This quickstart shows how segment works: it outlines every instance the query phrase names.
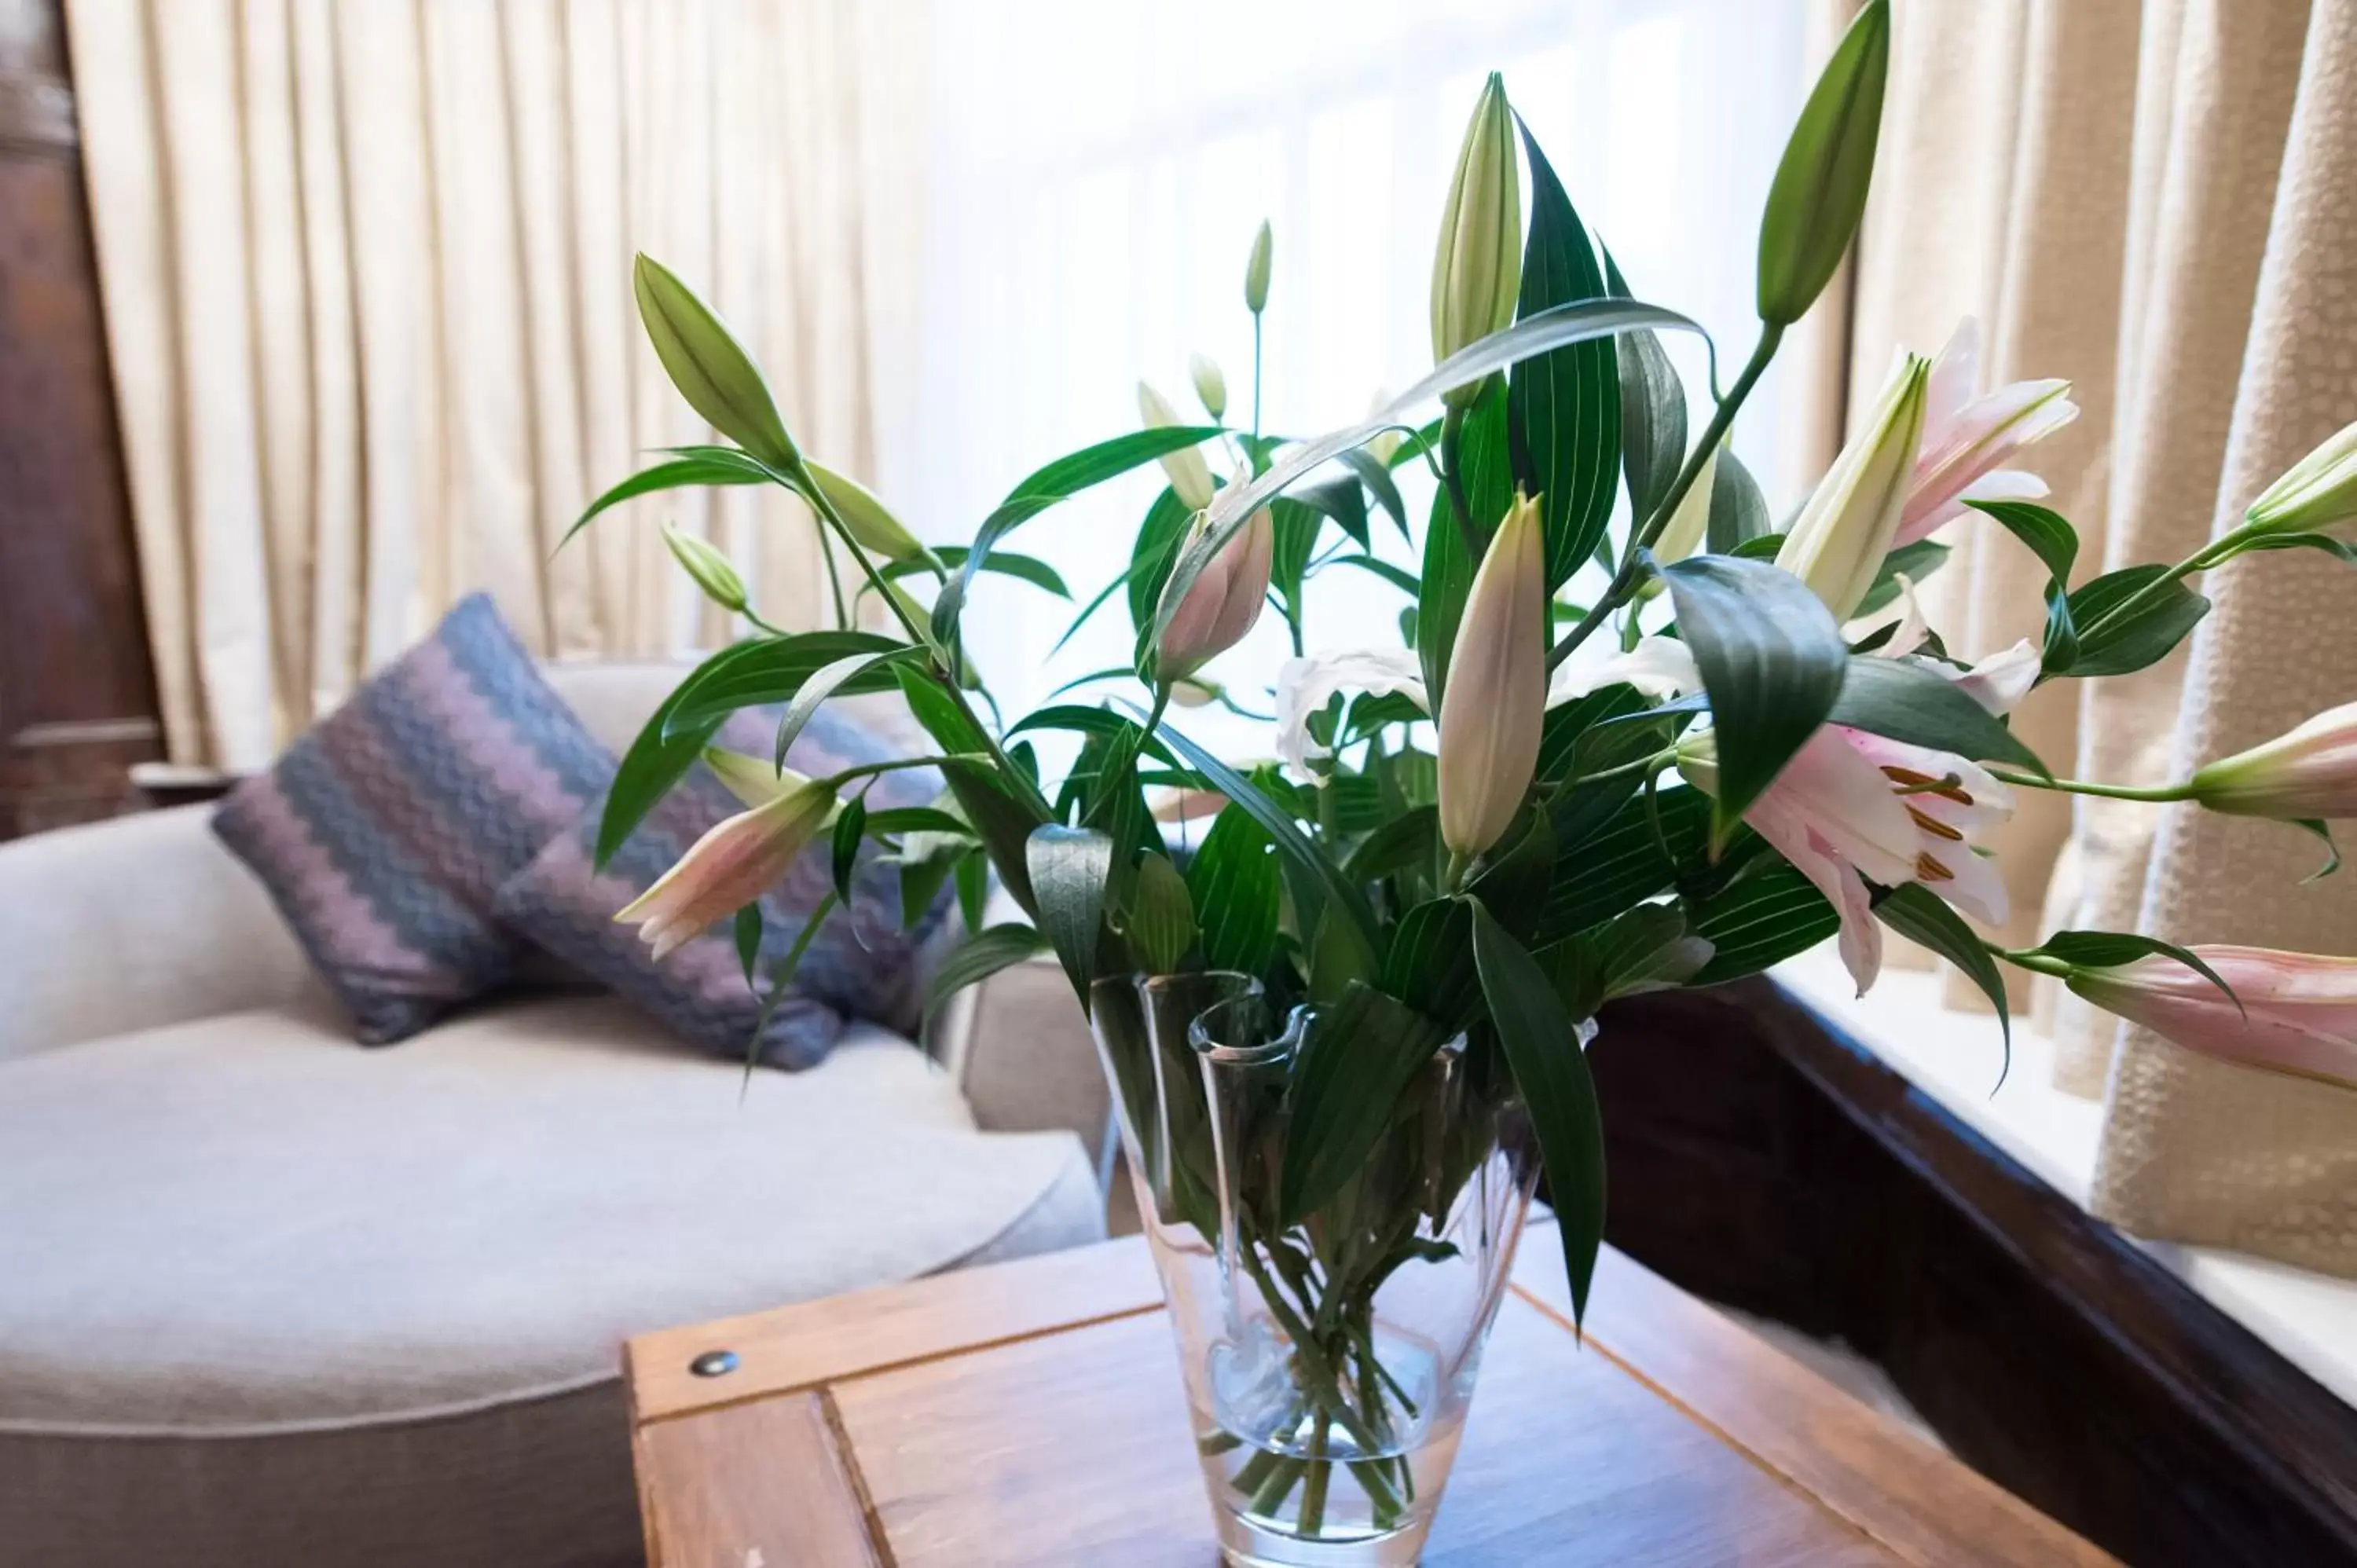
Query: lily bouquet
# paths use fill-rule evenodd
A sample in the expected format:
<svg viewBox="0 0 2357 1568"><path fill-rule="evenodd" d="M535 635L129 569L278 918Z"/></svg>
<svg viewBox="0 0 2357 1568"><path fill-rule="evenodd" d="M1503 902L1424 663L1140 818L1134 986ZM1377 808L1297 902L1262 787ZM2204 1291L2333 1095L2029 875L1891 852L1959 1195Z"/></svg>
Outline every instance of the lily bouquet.
<svg viewBox="0 0 2357 1568"><path fill-rule="evenodd" d="M2357 704L2163 787L2059 779L2007 727L2007 712L2038 683L2128 674L2168 655L2209 607L2185 578L2250 551L2298 548L2352 560L2332 531L2357 514L2357 429L2341 433L2192 558L2080 577L2077 539L2020 455L2076 413L2061 381L1979 390L1969 324L1935 360L1903 352L1858 434L1792 519L1779 526L1727 439L1784 334L1827 285L1858 223L1873 161L1888 55L1888 5L1874 0L1845 36L1802 113L1768 196L1758 244L1758 344L1723 388L1714 363L1699 431L1661 338L1701 329L1631 291L1492 76L1472 113L1441 220L1430 295L1434 371L1364 421L1309 440L1263 434L1231 423L1218 370L1195 367L1206 422L1187 424L1149 390L1144 425L1040 467L956 546L923 543L865 488L801 451L750 360L714 313L661 265L640 259L635 291L648 334L680 392L727 441L673 452L589 508L680 485L780 484L808 503L835 579L836 628L789 633L764 623L724 556L674 532L685 570L755 632L710 658L673 693L623 760L600 836L606 853L702 757L746 800L627 912L659 950L733 918L749 983L779 998L825 908L764 973L758 897L807 850L829 853L842 890L864 857L894 861L912 913L955 882L971 933L940 971L936 997L1041 951L1058 958L1097 1032L1145 1220L1168 1286L1222 1545L1245 1562L1410 1563L1430 1524L1526 1205L1544 1169L1576 1309L1583 1312L1606 1217L1602 1133L1583 1051L1601 1004L1631 991L1733 981L1831 938L1861 990L1875 981L1886 927L1955 963L2006 1013L2001 964L2040 972L2190 1047L2270 1069L2352 1078L2357 962L2074 930L2018 950L1986 941L1959 913L2002 920L2006 890L1984 842L2025 788L2173 800L2306 825L2357 811ZM1100 481L1159 461L1168 480L1140 522L1128 568L1082 615L1120 598L1136 628L1135 664L1092 679L1115 691L1002 719L961 633L977 575L1000 572L1063 592L1051 566L1006 548L1025 521ZM1943 528L2007 531L2048 567L2045 636L1969 665L1952 657L1915 607L1910 585L1940 565ZM1293 634L1267 756L1238 762L1196 744L1171 709L1228 697L1201 672L1273 607ZM897 689L934 749L813 780L782 767L795 733L831 697ZM1397 644L1300 657L1310 583L1346 566L1392 582L1403 596ZM879 771L921 765L942 780L932 806L868 810L863 793ZM759 704L781 708L772 757L712 751L722 721ZM1256 339L1269 292L1270 235L1263 226L1243 280ZM1034 742L1056 731L1078 755L1060 774L1043 769ZM1022 918L983 924L991 875ZM1412 517L1400 480L1429 476L1429 512ZM1374 548L1386 529L1408 542L1415 571ZM856 624L842 579L875 600L869 628Z"/></svg>

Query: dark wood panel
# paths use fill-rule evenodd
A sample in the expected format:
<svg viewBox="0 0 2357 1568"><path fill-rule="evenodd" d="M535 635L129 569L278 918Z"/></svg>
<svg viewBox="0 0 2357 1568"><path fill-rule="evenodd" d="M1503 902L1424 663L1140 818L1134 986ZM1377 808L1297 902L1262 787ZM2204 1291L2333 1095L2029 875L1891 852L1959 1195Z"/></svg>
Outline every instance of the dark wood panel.
<svg viewBox="0 0 2357 1568"><path fill-rule="evenodd" d="M1607 1235L1617 1246L1696 1293L1849 1344L1876 1359L1959 1457L2130 1563L2165 1565L2357 1563L2357 1414L2133 1245L2005 1156L1902 1078L1763 981L1708 993L1662 993L1615 1005L1591 1054L1602 1095L1613 1178Z"/></svg>
<svg viewBox="0 0 2357 1568"><path fill-rule="evenodd" d="M0 838L116 812L141 803L125 773L130 764L161 755L156 702L146 643L58 0L0 0Z"/></svg>

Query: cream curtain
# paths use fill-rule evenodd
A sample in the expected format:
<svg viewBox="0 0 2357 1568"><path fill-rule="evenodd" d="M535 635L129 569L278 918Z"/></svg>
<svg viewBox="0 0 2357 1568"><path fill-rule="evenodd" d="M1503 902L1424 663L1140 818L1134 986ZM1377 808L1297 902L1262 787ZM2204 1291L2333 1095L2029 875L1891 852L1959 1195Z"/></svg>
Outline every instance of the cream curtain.
<svg viewBox="0 0 2357 1568"><path fill-rule="evenodd" d="M748 490L673 493L632 502L561 553L553 547L588 498L642 464L647 448L710 438L669 389L638 330L627 273L633 250L658 255L712 298L765 363L786 414L807 446L858 473L871 470L878 412L907 354L921 131L909 126L920 7L901 0L68 0L70 38L153 650L173 759L253 768L470 589L489 587L525 641L549 657L667 651L718 641L726 629L668 564L656 528L666 518L710 534L742 563L770 618L812 625L828 604L814 537L787 498Z"/></svg>
<svg viewBox="0 0 2357 1568"><path fill-rule="evenodd" d="M2084 412L2032 462L2083 536L2082 575L2137 561L2179 559L2233 520L2266 481L2357 413L2357 0L1917 0L1897 6L1892 82L1875 193L1857 254L1850 384L1878 380L1894 341L1933 349L1961 312L1982 317L1991 379L2064 374ZM2037 1019L2061 1040L2061 1086L2107 1100L2097 1210L2138 1232L2231 1246L2357 1273L2357 1095L2213 1067L2053 992L2032 997ZM2357 693L2357 577L2281 554L2238 561L2201 585L2217 607L2186 650L2135 678L2051 684L2023 707L2017 726L2045 757L2088 778L2148 782L2273 734ZM2243 941L2320 951L2357 952L2357 877L2299 885L2318 849L2296 830L2154 807L2031 795L2002 847L2016 911L2007 939L2076 925L2138 929L2185 941ZM1981 653L2037 632L2042 568L2007 535L1963 524L1952 531L1956 553L1923 596L1932 618L1959 650Z"/></svg>

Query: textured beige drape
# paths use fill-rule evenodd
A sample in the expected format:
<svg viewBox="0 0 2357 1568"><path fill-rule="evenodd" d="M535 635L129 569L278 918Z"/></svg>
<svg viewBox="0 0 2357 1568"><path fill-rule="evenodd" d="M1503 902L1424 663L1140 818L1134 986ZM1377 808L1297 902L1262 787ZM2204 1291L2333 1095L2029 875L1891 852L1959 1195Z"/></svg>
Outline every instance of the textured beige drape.
<svg viewBox="0 0 2357 1568"><path fill-rule="evenodd" d="M920 138L892 74L920 59L918 6L893 0L69 0L66 11L151 638L172 757L252 768L471 588L487 587L533 650L551 656L666 651L718 640L726 629L668 564L656 528L666 518L707 532L737 557L770 619L814 625L828 603L813 535L789 499L748 489L673 493L631 502L559 554L552 549L588 498L644 463L646 448L711 438L670 390L637 328L628 270L633 250L655 254L711 297L764 362L785 413L807 446L857 473L872 464L877 405L906 350Z"/></svg>
<svg viewBox="0 0 2357 1568"><path fill-rule="evenodd" d="M2266 480L2357 413L2357 0L1908 0L1896 7L1893 74L1875 190L1857 258L1849 384L1871 388L1898 340L1931 351L1964 311L1985 322L1988 379L2070 376L2083 416L2030 458L2083 537L2080 577L2137 561L2176 561L2233 521ZM2108 1097L2095 1208L2134 1231L2240 1248L2357 1273L2357 1094L2214 1067L2042 986L2035 1016L2062 1042L2057 1079L2072 1092ZM2244 558L2201 585L2218 607L2185 650L2134 678L2051 683L2022 708L2016 727L2050 760L2086 778L2154 783L2357 694L2357 575L2280 554ZM2006 939L2066 927L2138 929L2185 941L2243 941L2320 951L2357 952L2357 876L2299 886L2318 848L2297 830L2164 808L2029 794L2001 847L2015 908ZM2008 535L1964 523L1950 531L1956 553L1922 595L1932 620L1959 650L1982 654L2039 630L2043 568Z"/></svg>

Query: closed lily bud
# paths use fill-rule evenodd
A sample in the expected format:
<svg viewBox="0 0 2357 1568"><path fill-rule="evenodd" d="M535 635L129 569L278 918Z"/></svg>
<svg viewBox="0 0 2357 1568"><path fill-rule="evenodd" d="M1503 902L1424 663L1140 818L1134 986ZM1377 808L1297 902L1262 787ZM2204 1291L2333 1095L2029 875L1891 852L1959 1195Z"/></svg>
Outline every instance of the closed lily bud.
<svg viewBox="0 0 2357 1568"><path fill-rule="evenodd" d="M1908 353L1895 369L1865 429L1844 448L1835 464L1813 493L1775 558L1775 565L1803 578L1839 621L1850 618L1876 581L1900 526L1923 426L1929 360Z"/></svg>
<svg viewBox="0 0 2357 1568"><path fill-rule="evenodd" d="M922 555L924 547L874 494L853 479L813 459L805 464L813 481L842 520L847 532L861 547L895 562Z"/></svg>
<svg viewBox="0 0 2357 1568"><path fill-rule="evenodd" d="M2357 519L2357 422L2336 433L2274 482L2246 510L2248 522L2271 533L2321 532Z"/></svg>
<svg viewBox="0 0 2357 1568"><path fill-rule="evenodd" d="M1168 620L1157 645L1155 677L1160 682L1182 682L1202 665L1242 640L1258 618L1267 596L1273 552L1273 518L1265 507L1254 514L1204 566Z"/></svg>
<svg viewBox="0 0 2357 1568"><path fill-rule="evenodd" d="M1203 407L1214 421L1222 420L1226 408L1226 389L1223 375L1218 364L1204 354L1195 353L1190 356L1190 374Z"/></svg>
<svg viewBox="0 0 2357 1568"><path fill-rule="evenodd" d="M1695 480L1651 548L1656 563L1665 566L1697 553L1705 545L1720 449L1715 447L1706 457Z"/></svg>
<svg viewBox="0 0 2357 1568"><path fill-rule="evenodd" d="M1442 840L1454 855L1470 859L1502 837L1523 802L1535 771L1547 690L1547 591L1541 512L1536 500L1519 496L1492 538L1475 575L1456 636L1438 716L1437 804Z"/></svg>
<svg viewBox="0 0 2357 1568"><path fill-rule="evenodd" d="M1890 16L1888 0L1868 0L1837 45L1796 122L1774 177L1761 222L1758 263L1758 311L1764 323L1781 328L1801 319L1829 282L1859 224L1875 157L1889 54Z"/></svg>
<svg viewBox="0 0 2357 1568"><path fill-rule="evenodd" d="M702 758L717 779L740 803L752 808L765 805L812 784L810 778L791 769L775 767L770 760L719 747L706 747Z"/></svg>
<svg viewBox="0 0 2357 1568"><path fill-rule="evenodd" d="M2186 788L2190 798L2218 812L2294 821L2357 817L2357 703L2350 703L2319 714L2281 736L2244 752L2212 762L2195 773Z"/></svg>
<svg viewBox="0 0 2357 1568"><path fill-rule="evenodd" d="M641 252L634 262L633 288L643 326L662 366L683 397L706 422L769 467L784 472L798 463L800 457L758 366L710 307L667 269Z"/></svg>
<svg viewBox="0 0 2357 1568"><path fill-rule="evenodd" d="M2198 945L2190 950L2222 978L2234 991L2232 999L2207 979L2172 958L2156 955L2116 967L2076 969L2065 981L2071 990L2106 1011L2154 1031L2185 1049L2233 1064L2357 1087L2357 959L2223 945Z"/></svg>
<svg viewBox="0 0 2357 1568"><path fill-rule="evenodd" d="M1198 446L1163 455L1160 461L1175 494L1190 510L1200 511L1211 506L1215 491L1208 466ZM1165 398L1149 384L1142 381L1138 384L1138 403L1142 421L1146 428L1176 427L1183 424Z"/></svg>
<svg viewBox="0 0 2357 1568"><path fill-rule="evenodd" d="M740 575L726 554L706 540L667 522L661 532L674 559L707 597L731 612L743 613L747 607L747 591Z"/></svg>
<svg viewBox="0 0 2357 1568"><path fill-rule="evenodd" d="M614 916L618 923L635 924L658 961L770 889L785 875L799 856L818 836L836 801L831 788L811 782L722 822L699 839L645 894Z"/></svg>
<svg viewBox="0 0 2357 1568"><path fill-rule="evenodd" d="M1385 428L1366 442L1364 449L1379 462L1388 467L1405 440L1405 435L1397 428ZM1379 388L1370 402L1368 413L1371 419L1383 417L1391 402L1391 397L1387 390Z"/></svg>
<svg viewBox="0 0 2357 1568"><path fill-rule="evenodd" d="M1265 219L1256 231L1249 254L1243 289L1244 300L1250 312L1257 317L1265 310L1268 295L1272 259L1273 241L1270 224Z"/></svg>
<svg viewBox="0 0 2357 1568"><path fill-rule="evenodd" d="M1465 134L1442 219L1431 283L1430 318L1434 357L1437 362L1508 325L1512 320L1520 283L1522 229L1518 168L1512 115L1499 74L1490 76ZM1480 382L1450 391L1443 400L1451 407L1468 406L1479 393Z"/></svg>

